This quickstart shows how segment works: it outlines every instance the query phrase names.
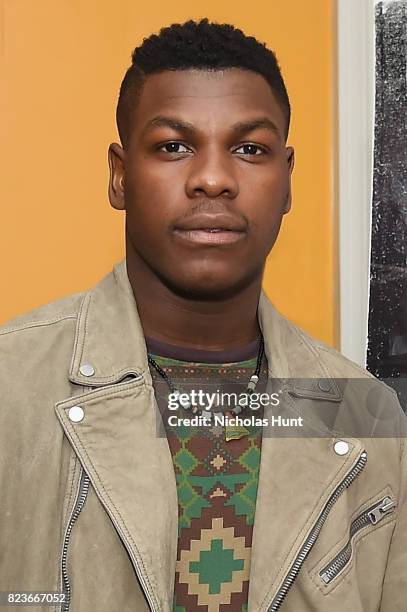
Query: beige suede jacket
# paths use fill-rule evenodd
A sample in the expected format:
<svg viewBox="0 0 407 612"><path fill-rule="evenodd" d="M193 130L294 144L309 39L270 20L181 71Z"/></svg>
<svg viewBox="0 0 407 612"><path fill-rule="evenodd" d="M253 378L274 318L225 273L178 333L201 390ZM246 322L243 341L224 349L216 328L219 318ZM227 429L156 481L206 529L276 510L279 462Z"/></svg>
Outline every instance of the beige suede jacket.
<svg viewBox="0 0 407 612"><path fill-rule="evenodd" d="M19 609L83 612L171 612L177 547L177 494L172 461L166 438L156 434L156 404L137 307L123 260L90 291L71 295L22 315L0 329L0 591L63 592L65 603ZM264 434L253 537L248 612L405 612L407 608L407 552L406 457L403 436L365 436L359 422L368 419L371 430L384 412L404 425L404 417L394 392L335 351L314 340L281 316L262 292L258 311L271 377L279 378L291 413L304 416L311 434L297 437ZM353 392L345 396L338 379L367 379L376 389L368 398ZM337 435L337 423L344 415L363 436ZM336 423L331 435L325 431L325 414ZM16 610L6 605L0 609Z"/></svg>

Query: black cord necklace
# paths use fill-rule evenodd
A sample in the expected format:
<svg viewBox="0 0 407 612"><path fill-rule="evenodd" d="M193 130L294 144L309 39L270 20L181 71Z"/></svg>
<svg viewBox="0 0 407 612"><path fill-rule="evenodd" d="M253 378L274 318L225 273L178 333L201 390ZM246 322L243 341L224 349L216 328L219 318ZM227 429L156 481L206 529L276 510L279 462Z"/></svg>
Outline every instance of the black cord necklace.
<svg viewBox="0 0 407 612"><path fill-rule="evenodd" d="M254 391L258 382L260 373L261 365L264 353L264 341L262 336L260 336L260 340L256 366L254 374L250 378L249 382L245 391L240 396L240 398L235 406L228 411L234 416L241 414L248 407L252 409L250 403L250 396ZM165 372L148 353L148 361L165 381L167 384L175 400L183 393L182 390L176 387ZM182 407L184 410L189 411L198 416L202 415L211 420L214 414L210 411L204 411L197 406L185 401L183 403L179 402L179 407Z"/></svg>

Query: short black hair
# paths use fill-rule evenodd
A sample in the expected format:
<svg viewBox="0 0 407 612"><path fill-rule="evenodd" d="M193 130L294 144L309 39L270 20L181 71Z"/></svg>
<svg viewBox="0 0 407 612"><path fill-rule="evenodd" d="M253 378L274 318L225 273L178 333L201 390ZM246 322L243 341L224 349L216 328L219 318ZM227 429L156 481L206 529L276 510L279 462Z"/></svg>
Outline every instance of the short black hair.
<svg viewBox="0 0 407 612"><path fill-rule="evenodd" d="M128 69L121 84L116 113L116 120L120 138L123 146L127 147L131 125L131 115L146 79L149 75L169 70L177 71L190 69L217 70L232 68L239 68L253 71L263 76L269 84L284 113L286 124L285 136L288 136L291 112L289 98L277 59L273 51L267 48L265 43L261 43L252 36L247 36L239 29L229 24L210 23L206 17L197 22L190 20L182 24L175 23L160 30L158 35L154 34L144 39L141 45L132 52L132 64Z"/></svg>

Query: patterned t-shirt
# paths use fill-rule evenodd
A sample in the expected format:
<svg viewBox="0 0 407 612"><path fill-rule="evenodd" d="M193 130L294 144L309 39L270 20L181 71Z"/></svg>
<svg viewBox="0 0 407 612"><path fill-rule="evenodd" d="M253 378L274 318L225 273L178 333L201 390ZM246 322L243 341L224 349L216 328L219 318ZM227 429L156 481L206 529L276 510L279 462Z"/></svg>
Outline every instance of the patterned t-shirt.
<svg viewBox="0 0 407 612"><path fill-rule="evenodd" d="M239 439L225 440L225 427L218 426L166 428L167 437L175 471L178 499L178 542L173 612L245 612L247 608L253 526L254 522L261 451L262 426L247 426L247 434ZM208 354L205 363L165 357L157 354L159 348L155 342L153 353L147 341L149 353L177 387L185 390L193 388L214 391L244 390L256 366L258 345L251 343L248 358L230 363L210 363ZM150 366L158 405L163 415L168 407L168 386L154 368ZM267 362L263 356L260 379L255 391L264 391L267 379ZM256 412L256 418L262 418L261 409ZM176 414L186 415L181 408ZM252 416L247 409L243 415Z"/></svg>

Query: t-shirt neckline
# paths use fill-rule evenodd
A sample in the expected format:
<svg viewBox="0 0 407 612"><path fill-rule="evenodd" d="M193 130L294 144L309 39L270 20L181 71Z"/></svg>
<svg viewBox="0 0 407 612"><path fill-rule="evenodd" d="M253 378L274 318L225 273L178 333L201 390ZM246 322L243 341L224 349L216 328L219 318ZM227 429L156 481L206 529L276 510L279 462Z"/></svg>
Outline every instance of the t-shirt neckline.
<svg viewBox="0 0 407 612"><path fill-rule="evenodd" d="M148 353L171 359L190 362L203 363L230 363L244 361L257 357L259 349L260 337L249 343L235 348L216 351L199 349L170 344L146 336L145 340Z"/></svg>

